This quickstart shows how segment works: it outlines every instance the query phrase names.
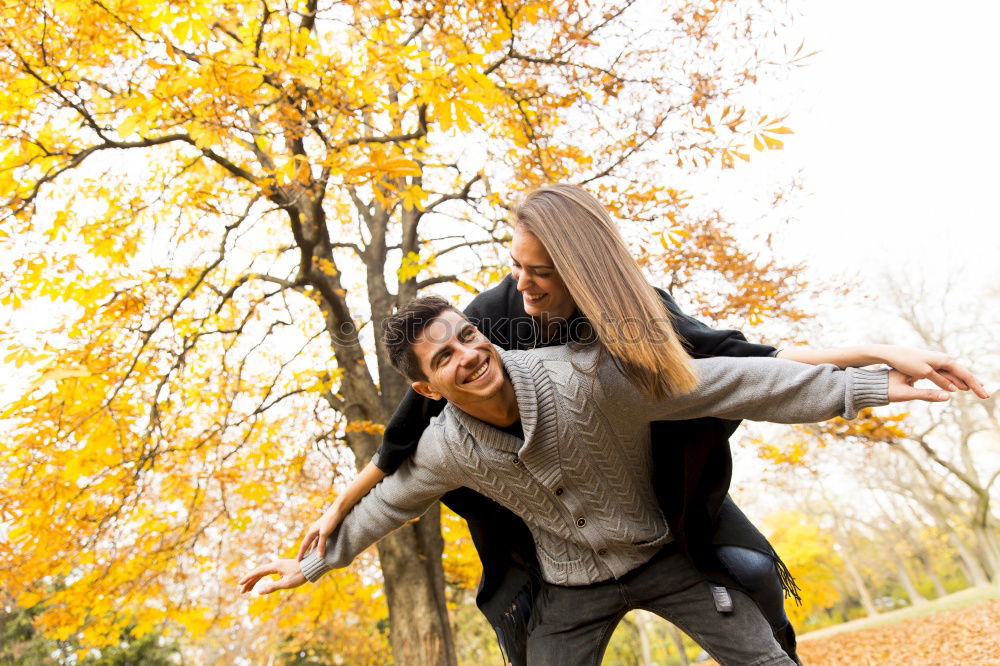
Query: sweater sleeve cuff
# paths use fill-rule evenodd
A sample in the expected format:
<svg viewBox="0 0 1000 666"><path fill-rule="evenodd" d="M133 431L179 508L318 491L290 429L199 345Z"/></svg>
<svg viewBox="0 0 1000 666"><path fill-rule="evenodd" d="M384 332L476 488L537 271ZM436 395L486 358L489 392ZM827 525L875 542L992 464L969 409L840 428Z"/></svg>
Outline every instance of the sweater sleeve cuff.
<svg viewBox="0 0 1000 666"><path fill-rule="evenodd" d="M328 566L324 559L318 556L318 551L315 549L309 553L299 562L301 570L306 579L311 582L315 582L323 575L333 568Z"/></svg>
<svg viewBox="0 0 1000 666"><path fill-rule="evenodd" d="M888 369L847 368L848 382L844 418L849 419L855 418L860 410L867 408L888 404Z"/></svg>
<svg viewBox="0 0 1000 666"><path fill-rule="evenodd" d="M375 465L381 471L386 474L391 473L387 469L387 462L384 455L382 454L381 450L377 450L371 459L371 463Z"/></svg>

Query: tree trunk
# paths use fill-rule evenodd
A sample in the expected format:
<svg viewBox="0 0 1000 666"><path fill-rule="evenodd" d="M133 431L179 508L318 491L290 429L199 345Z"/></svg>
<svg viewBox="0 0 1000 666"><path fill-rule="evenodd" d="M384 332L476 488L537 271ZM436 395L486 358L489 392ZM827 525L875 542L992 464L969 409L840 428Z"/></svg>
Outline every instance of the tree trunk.
<svg viewBox="0 0 1000 666"><path fill-rule="evenodd" d="M683 636L678 628L671 623L668 627L668 632L672 639L678 651L680 666L689 666L690 663L686 654Z"/></svg>
<svg viewBox="0 0 1000 666"><path fill-rule="evenodd" d="M897 578L904 589L910 600L911 605L919 605L927 603L927 599L917 590L906 568L905 561L895 549L891 549L894 561L895 559Z"/></svg>
<svg viewBox="0 0 1000 666"><path fill-rule="evenodd" d="M947 591L940 577L930 563L925 563L924 571L933 584L937 598L939 598L947 595Z"/></svg>
<svg viewBox="0 0 1000 666"><path fill-rule="evenodd" d="M440 527L440 507L436 504L421 518L401 528L379 542L378 547L389 609L390 639L395 663L401 666L455 666L457 661L444 592L444 579L441 561L443 542Z"/></svg>
<svg viewBox="0 0 1000 666"><path fill-rule="evenodd" d="M924 500L917 498L920 503L934 520L938 526L946 532L952 545L960 558L960 563L968 582L971 586L978 587L989 585L990 581L978 559L970 550L948 518L933 500Z"/></svg>
<svg viewBox="0 0 1000 666"><path fill-rule="evenodd" d="M381 539L377 544L389 613L390 642L395 663L400 666L457 666L457 658L445 596L442 557L444 543L441 531L440 504L436 503L422 516ZM371 458L376 446L376 439L372 433L348 432L347 439L359 469ZM364 418L373 413L384 422L388 420L386 414L377 414L373 408L359 416Z"/></svg>
<svg viewBox="0 0 1000 666"><path fill-rule="evenodd" d="M647 611L637 610L630 614L633 618L639 636L640 646L641 662L642 666L656 666L652 657L652 650L650 636L650 627L651 619Z"/></svg>
<svg viewBox="0 0 1000 666"><path fill-rule="evenodd" d="M842 548L840 553L854 588L858 594L862 605L868 615L873 616L878 615L878 611L875 606L870 593L860 573L854 563L853 559L847 552L847 548Z"/></svg>
<svg viewBox="0 0 1000 666"><path fill-rule="evenodd" d="M986 574L992 582L1000 582L1000 543L995 532L989 526L973 525L973 531L979 550L982 555L982 560Z"/></svg>

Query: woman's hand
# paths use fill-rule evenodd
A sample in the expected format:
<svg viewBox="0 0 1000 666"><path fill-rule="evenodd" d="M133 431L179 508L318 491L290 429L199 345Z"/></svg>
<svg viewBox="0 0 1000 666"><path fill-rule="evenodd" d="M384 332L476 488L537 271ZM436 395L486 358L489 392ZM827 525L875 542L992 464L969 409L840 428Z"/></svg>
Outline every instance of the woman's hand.
<svg viewBox="0 0 1000 666"><path fill-rule="evenodd" d="M854 367L883 363L902 373L914 382L926 378L945 391L972 390L979 398L988 399L989 394L975 377L948 354L892 345L875 344L853 347L814 349L803 347L792 347L778 352L778 358L813 364L831 363L841 368Z"/></svg>
<svg viewBox="0 0 1000 666"><path fill-rule="evenodd" d="M255 569L239 581L241 588L240 593L244 594L252 590L257 582L265 576L275 574L279 575L280 579L276 581L270 581L260 586L258 593L262 595L282 589L293 589L305 583L306 579L300 568L298 561L293 559L280 559L261 566Z"/></svg>
<svg viewBox="0 0 1000 666"><path fill-rule="evenodd" d="M971 390L980 398L985 399L990 397L980 382L966 369L953 358L945 353L888 345L878 345L878 354L886 364L915 381L926 378L945 391Z"/></svg>
<svg viewBox="0 0 1000 666"><path fill-rule="evenodd" d="M311 525L302 542L296 559L300 560L314 547L318 548L318 554L321 558L325 556L327 537L332 533L355 504L385 477L385 473L370 461L366 466L324 513L322 517L317 520Z"/></svg>
<svg viewBox="0 0 1000 666"><path fill-rule="evenodd" d="M325 556L327 538L339 525L347 511L343 506L342 495L325 511L321 517L312 523L303 539L295 561L301 560L309 551L318 546L318 554L320 558Z"/></svg>

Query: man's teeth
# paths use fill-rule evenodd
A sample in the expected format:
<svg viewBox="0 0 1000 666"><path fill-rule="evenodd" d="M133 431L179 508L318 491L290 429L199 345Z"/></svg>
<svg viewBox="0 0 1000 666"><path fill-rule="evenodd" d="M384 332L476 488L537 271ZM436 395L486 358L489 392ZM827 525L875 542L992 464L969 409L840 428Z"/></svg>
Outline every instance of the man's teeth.
<svg viewBox="0 0 1000 666"><path fill-rule="evenodd" d="M477 379L482 376L485 372L488 365L488 361L483 363L483 364L474 374L469 377L467 381L473 381Z"/></svg>

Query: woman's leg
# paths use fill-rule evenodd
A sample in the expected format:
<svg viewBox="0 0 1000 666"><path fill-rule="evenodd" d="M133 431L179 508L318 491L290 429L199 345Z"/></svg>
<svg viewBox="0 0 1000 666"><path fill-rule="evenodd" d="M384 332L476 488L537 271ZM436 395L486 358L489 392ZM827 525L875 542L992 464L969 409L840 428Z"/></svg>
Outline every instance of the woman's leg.
<svg viewBox="0 0 1000 666"><path fill-rule="evenodd" d="M774 561L770 556L755 550L738 546L724 545L716 547L716 555L731 576L745 589L758 605L774 631L782 630L789 622L784 609L784 593L776 570Z"/></svg>
<svg viewBox="0 0 1000 666"><path fill-rule="evenodd" d="M719 560L737 582L744 587L757 604L772 629L776 639L791 659L797 663L801 663L797 657L795 633L784 610L784 592L773 560L770 556L753 549L730 545L716 546L716 554Z"/></svg>

